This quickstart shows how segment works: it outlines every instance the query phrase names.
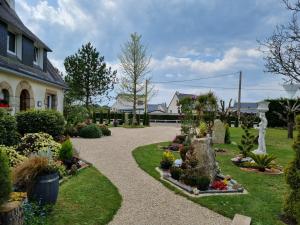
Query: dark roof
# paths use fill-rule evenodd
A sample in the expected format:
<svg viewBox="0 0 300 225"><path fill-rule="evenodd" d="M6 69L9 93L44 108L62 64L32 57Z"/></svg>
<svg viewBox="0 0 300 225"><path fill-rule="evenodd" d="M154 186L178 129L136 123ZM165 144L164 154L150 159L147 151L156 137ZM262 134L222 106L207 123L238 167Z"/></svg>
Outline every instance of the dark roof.
<svg viewBox="0 0 300 225"><path fill-rule="evenodd" d="M241 102L241 112L244 113L257 113L257 111L258 103L245 102ZM236 101L233 106L229 108L233 111L236 111L238 108L238 104Z"/></svg>
<svg viewBox="0 0 300 225"><path fill-rule="evenodd" d="M0 56L0 70L11 70L14 72L16 72L26 76L26 75L36 80L46 82L66 88L67 86L64 81L58 70L51 63L47 58L47 72L45 72L40 69L24 65L16 59L13 58Z"/></svg>
<svg viewBox="0 0 300 225"><path fill-rule="evenodd" d="M34 34L26 27L13 9L11 8L10 7L5 0L0 0L0 20L1 20L7 24L8 24L15 28L19 32L23 35L36 42L48 51L51 51L51 49L45 44Z"/></svg>
<svg viewBox="0 0 300 225"><path fill-rule="evenodd" d="M177 92L174 94L176 94L179 100L180 100L186 97L198 97L196 95L190 94L186 94Z"/></svg>
<svg viewBox="0 0 300 225"><path fill-rule="evenodd" d="M156 111L158 111L165 112L166 111L166 106L162 104L148 104L147 107L148 114L149 113ZM160 108L163 108L165 111L160 110L162 109Z"/></svg>

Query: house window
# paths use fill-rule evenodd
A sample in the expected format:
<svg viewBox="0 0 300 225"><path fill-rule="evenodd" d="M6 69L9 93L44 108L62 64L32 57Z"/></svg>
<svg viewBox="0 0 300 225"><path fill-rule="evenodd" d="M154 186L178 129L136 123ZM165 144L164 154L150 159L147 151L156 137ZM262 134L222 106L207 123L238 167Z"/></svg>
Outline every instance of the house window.
<svg viewBox="0 0 300 225"><path fill-rule="evenodd" d="M38 65L39 55L39 49L36 47L34 47L34 64L37 65Z"/></svg>
<svg viewBox="0 0 300 225"><path fill-rule="evenodd" d="M14 54L15 56L16 52L16 35L10 32L8 32L7 41L7 48L8 52Z"/></svg>
<svg viewBox="0 0 300 225"><path fill-rule="evenodd" d="M29 109L30 107L30 95L28 91L28 90L25 89L21 91L20 98L20 111L25 111Z"/></svg>
<svg viewBox="0 0 300 225"><path fill-rule="evenodd" d="M48 94L46 97L46 105L47 109L56 109L56 97L57 99L56 95L54 95Z"/></svg>

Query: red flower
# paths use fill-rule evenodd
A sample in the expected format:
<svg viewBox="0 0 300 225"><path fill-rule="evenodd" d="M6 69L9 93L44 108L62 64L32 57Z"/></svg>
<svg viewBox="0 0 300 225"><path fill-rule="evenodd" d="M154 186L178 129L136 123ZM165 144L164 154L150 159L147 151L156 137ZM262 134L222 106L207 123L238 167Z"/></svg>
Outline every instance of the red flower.
<svg viewBox="0 0 300 225"><path fill-rule="evenodd" d="M9 104L0 103L0 108L5 108L9 107Z"/></svg>
<svg viewBox="0 0 300 225"><path fill-rule="evenodd" d="M220 190L227 190L227 185L222 181L220 181L216 180L216 182L215 180L211 186L213 189Z"/></svg>

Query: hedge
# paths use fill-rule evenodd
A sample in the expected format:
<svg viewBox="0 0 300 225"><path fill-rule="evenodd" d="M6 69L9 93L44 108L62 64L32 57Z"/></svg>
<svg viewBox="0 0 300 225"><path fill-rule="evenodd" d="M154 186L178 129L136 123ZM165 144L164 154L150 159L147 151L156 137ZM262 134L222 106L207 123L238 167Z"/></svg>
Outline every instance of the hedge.
<svg viewBox="0 0 300 225"><path fill-rule="evenodd" d="M51 135L56 138L63 134L64 130L65 121L63 115L60 113L56 111L52 110L28 110L30 111L21 112L16 115L18 131L23 135L27 133L37 133L42 132L47 133Z"/></svg>
<svg viewBox="0 0 300 225"><path fill-rule="evenodd" d="M0 145L12 146L17 144L19 141L19 136L17 130L17 125L15 117L8 114L5 110L1 109L0 110Z"/></svg>

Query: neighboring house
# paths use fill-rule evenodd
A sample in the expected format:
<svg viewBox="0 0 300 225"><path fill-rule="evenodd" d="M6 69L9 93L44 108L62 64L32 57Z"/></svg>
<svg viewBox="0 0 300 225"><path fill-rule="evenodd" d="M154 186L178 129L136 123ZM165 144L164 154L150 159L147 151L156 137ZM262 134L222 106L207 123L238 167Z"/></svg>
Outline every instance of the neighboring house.
<svg viewBox="0 0 300 225"><path fill-rule="evenodd" d="M251 102L245 103L247 102L242 102L241 105L240 109L241 113L251 114L255 114L259 111L257 111L258 103L249 103ZM236 101L232 107L230 107L230 111L233 112L237 112L238 108L238 104Z"/></svg>
<svg viewBox="0 0 300 225"><path fill-rule="evenodd" d="M112 105L111 110L111 111L116 112L123 112L132 113L133 111L133 101L131 96L127 94L119 94L116 98L116 102ZM154 114L152 113L165 113L166 111L166 105L165 103L163 104L147 104L147 107L148 113ZM144 97L143 95L139 95L137 101L136 109L137 114L144 114L144 110L145 104Z"/></svg>
<svg viewBox="0 0 300 225"><path fill-rule="evenodd" d="M14 7L15 3L14 0L0 0L0 107L7 107L11 110L12 114L32 108L41 109L55 109L61 112L63 111L63 105L64 91L67 87L62 78L59 72L51 63L46 54L52 50L45 44L24 25L16 13Z"/></svg>
<svg viewBox="0 0 300 225"><path fill-rule="evenodd" d="M179 93L177 90L174 95L167 109L167 112L170 114L180 114L181 112L181 108L179 104L178 106L179 101L184 98L187 97L196 97L196 95L191 94L187 94Z"/></svg>

